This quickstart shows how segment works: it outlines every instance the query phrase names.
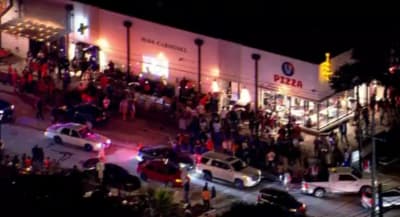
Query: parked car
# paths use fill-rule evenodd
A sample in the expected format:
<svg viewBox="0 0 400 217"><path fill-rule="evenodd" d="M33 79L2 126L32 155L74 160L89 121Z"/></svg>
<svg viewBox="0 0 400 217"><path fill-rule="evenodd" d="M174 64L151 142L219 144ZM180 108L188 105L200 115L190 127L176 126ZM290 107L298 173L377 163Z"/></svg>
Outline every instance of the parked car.
<svg viewBox="0 0 400 217"><path fill-rule="evenodd" d="M51 111L51 115L54 122L59 122L63 123L68 122L74 122L78 123L85 124L89 122L94 126L96 126L105 123L109 118L107 113L101 108L95 105L91 104L81 104L73 107L63 106L56 108Z"/></svg>
<svg viewBox="0 0 400 217"><path fill-rule="evenodd" d="M371 179L366 178L362 178L354 169L345 167L339 167L335 168L331 168L328 173L327 177L320 177L316 180L306 179L302 182L302 186L301 191L306 194L311 194L315 196L320 198L324 197L328 193L361 193L370 188L371 183Z"/></svg>
<svg viewBox="0 0 400 217"><path fill-rule="evenodd" d="M396 187L398 188L395 188L382 192L381 197L382 195L382 207L384 208L399 207L400 205L400 187ZM370 209L372 206L372 195L371 191L366 191L362 193L361 198L361 205L365 208L366 208ZM376 204L378 208L378 200Z"/></svg>
<svg viewBox="0 0 400 217"><path fill-rule="evenodd" d="M111 140L108 138L99 134L95 133L88 129L86 125L75 123L65 123L63 124L55 124L48 127L44 133L44 136L48 138L53 139L55 143L60 144L68 144L84 148L87 151L97 151L103 148L107 148L111 146Z"/></svg>
<svg viewBox="0 0 400 217"><path fill-rule="evenodd" d="M116 188L127 191L133 191L138 189L142 186L141 185L140 179L136 176L130 174L127 170L120 166L112 163L105 163L104 165L103 178L103 184L106 186ZM89 177L96 179L97 177L97 172L96 167L90 167L85 170L84 169L84 174ZM88 159L91 160L93 159Z"/></svg>
<svg viewBox="0 0 400 217"><path fill-rule="evenodd" d="M261 180L261 171L258 169L249 166L244 162L238 158L228 155L211 151L201 154L201 158L199 162L196 166L196 172L201 173L206 181L212 181L214 178L223 180L234 184L237 188L241 189L245 187L251 187L257 185Z"/></svg>
<svg viewBox="0 0 400 217"><path fill-rule="evenodd" d="M183 187L182 173L179 167L172 163L165 160L157 159L155 160L144 161L138 164L137 169L137 173L140 174L140 178L145 181L149 179L161 182L170 187Z"/></svg>
<svg viewBox="0 0 400 217"><path fill-rule="evenodd" d="M13 119L14 117L14 112L15 106L11 103L4 100L0 99L0 121L9 121Z"/></svg>
<svg viewBox="0 0 400 217"><path fill-rule="evenodd" d="M139 162L147 160L162 159L167 159L171 162L177 165L181 168L185 168L189 170L193 169L195 165L195 162L193 158L189 152L176 151L171 147L167 145L158 145L154 146L147 146L140 148L136 157L136 158Z"/></svg>
<svg viewBox="0 0 400 217"><path fill-rule="evenodd" d="M271 188L264 188L259 191L259 193L257 199L257 203L261 204L265 204L265 203L277 206L294 214L297 216L305 216L306 212L306 204L300 202L291 195L288 192L277 189Z"/></svg>

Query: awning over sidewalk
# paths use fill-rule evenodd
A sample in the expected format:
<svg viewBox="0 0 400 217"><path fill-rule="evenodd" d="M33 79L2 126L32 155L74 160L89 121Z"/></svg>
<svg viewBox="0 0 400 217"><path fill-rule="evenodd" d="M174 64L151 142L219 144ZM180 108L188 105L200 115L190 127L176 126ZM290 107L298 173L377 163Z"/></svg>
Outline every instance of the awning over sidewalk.
<svg viewBox="0 0 400 217"><path fill-rule="evenodd" d="M39 21L35 21L27 19L14 19L0 25L0 31L19 36L28 38L34 40L43 42L48 41L53 41L64 35L66 33L65 29L55 26L48 24L42 23Z"/></svg>

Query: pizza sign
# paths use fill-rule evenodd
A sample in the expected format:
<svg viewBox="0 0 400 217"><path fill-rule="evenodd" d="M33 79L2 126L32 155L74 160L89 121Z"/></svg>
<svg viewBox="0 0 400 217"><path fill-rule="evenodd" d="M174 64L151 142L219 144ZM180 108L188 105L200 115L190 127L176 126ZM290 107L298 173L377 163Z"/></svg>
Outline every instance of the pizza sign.
<svg viewBox="0 0 400 217"><path fill-rule="evenodd" d="M2 17L12 6L12 0L0 0L0 17Z"/></svg>

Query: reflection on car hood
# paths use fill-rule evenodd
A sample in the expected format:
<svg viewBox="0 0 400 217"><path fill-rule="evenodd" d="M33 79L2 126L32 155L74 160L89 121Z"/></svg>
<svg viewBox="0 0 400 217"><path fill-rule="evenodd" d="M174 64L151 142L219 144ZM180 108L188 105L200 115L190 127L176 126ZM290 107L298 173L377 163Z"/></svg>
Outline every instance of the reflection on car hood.
<svg viewBox="0 0 400 217"><path fill-rule="evenodd" d="M99 134L93 133L89 135L86 135L84 138L90 141L102 143L106 143L108 139L108 138Z"/></svg>
<svg viewBox="0 0 400 217"><path fill-rule="evenodd" d="M258 169L248 166L246 167L240 171L242 173L246 175L251 176L259 175Z"/></svg>

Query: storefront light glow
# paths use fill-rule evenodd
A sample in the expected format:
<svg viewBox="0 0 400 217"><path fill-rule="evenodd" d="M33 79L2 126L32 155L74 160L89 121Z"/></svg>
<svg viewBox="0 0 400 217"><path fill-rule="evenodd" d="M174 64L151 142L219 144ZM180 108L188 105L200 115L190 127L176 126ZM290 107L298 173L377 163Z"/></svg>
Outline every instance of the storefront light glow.
<svg viewBox="0 0 400 217"><path fill-rule="evenodd" d="M70 43L69 46L68 54L68 58L71 60L73 59L75 55L75 51L76 47L75 43Z"/></svg>
<svg viewBox="0 0 400 217"><path fill-rule="evenodd" d="M213 93L221 92L220 91L220 90L218 82L215 80L213 80L211 85L211 89Z"/></svg>
<svg viewBox="0 0 400 217"><path fill-rule="evenodd" d="M104 38L100 38L97 40L97 44L101 49L106 50L109 48L109 42Z"/></svg>
<svg viewBox="0 0 400 217"><path fill-rule="evenodd" d="M167 58L161 53L159 53L157 57L144 55L142 57L143 61L142 66L142 71L154 75L166 78L170 77L169 76L169 63Z"/></svg>
<svg viewBox="0 0 400 217"><path fill-rule="evenodd" d="M238 102L239 104L244 105L245 105L251 102L251 97L248 89L244 88L242 88L240 94L240 98Z"/></svg>

